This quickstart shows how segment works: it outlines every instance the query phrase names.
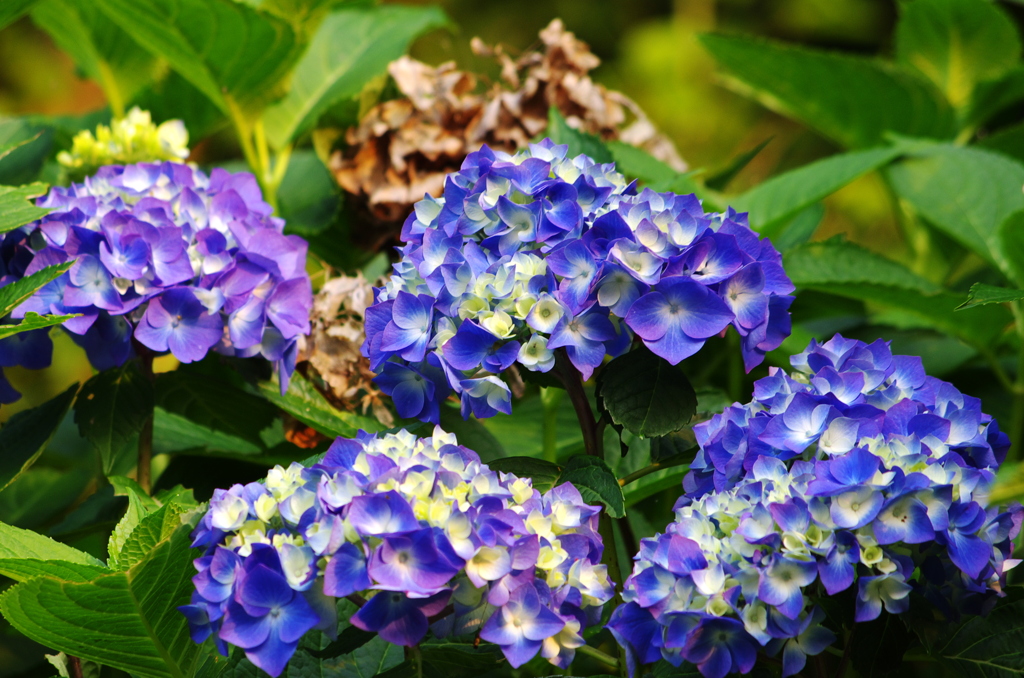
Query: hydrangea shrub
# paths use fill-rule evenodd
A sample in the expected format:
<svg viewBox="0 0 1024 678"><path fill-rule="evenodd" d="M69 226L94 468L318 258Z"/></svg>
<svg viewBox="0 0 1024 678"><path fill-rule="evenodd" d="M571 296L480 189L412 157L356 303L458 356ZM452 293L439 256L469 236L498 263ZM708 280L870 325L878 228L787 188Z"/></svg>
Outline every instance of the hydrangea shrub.
<svg viewBox="0 0 1024 678"><path fill-rule="evenodd" d="M170 352L183 363L201 360L210 350L243 357L259 355L276 363L283 388L294 368L297 336L308 333L312 294L305 268L307 245L301 238L283 234L284 222L273 215L252 175L215 169L209 175L188 165L166 162L103 167L93 176L66 188L54 187L38 204L52 211L37 222L7 234L0 248L6 275L20 277L54 264L75 260L71 270L39 290L14 313L15 318L31 311L43 314L80 314L63 325L98 370L120 365L133 354L132 339L155 353Z"/></svg>
<svg viewBox="0 0 1024 678"><path fill-rule="evenodd" d="M987 493L1010 441L976 399L963 394L950 384L926 375L919 357L893 355L885 341L869 344L837 336L792 358L793 373L771 368L770 376L755 383L754 401L737 404L694 428L701 448L684 482L685 494L675 506L675 519L663 534L642 541L633 574L625 581L624 604L614 612L610 627L636 662L689 660L708 678L751 671L758 653L781 654L784 677L801 672L808 655L818 654L837 639L824 625L820 599L853 589L856 623L907 611L911 592L919 593L949 619L985 611L1006 586L1006 573L1020 561L1010 559L1024 514L1019 504L1003 510L988 506Z"/></svg>
<svg viewBox="0 0 1024 678"><path fill-rule="evenodd" d="M555 351L560 349L584 380L609 356L621 355L637 336L656 354L675 364L699 351L707 339L733 327L741 335L743 356L748 370L761 362L766 351L776 348L788 334L792 284L783 272L778 251L748 228L745 213L706 214L697 197L638 190L609 164L598 164L585 155L568 157L566 148L545 140L513 155L485 148L468 156L459 172L447 176L443 197L421 200L404 224L399 260L388 283L376 292L376 303L366 311L366 351L382 389L393 397L400 415L438 422L438 404L453 391L461 397L463 416L487 417L511 411L510 389L497 375L514 364L534 372L549 372L555 365Z"/></svg>
<svg viewBox="0 0 1024 678"><path fill-rule="evenodd" d="M212 637L223 654L228 644L241 647L253 663L275 677L281 673L305 633L315 628L331 635L337 626L332 598L349 597L362 605L350 623L397 645L416 646L430 629L438 637L478 633L480 638L498 645L515 668L539 654L563 669L571 662L586 627L599 622L602 607L615 592L601 559L603 548L597 527L600 508L586 505L572 484L562 484L541 495L528 479L490 470L474 452L457 444L456 437L435 428L432 438L418 438L407 432L336 440L320 463L308 468L297 463L271 470L265 481L216 491L194 535L194 545L203 549L191 604L182 608L197 643Z"/></svg>

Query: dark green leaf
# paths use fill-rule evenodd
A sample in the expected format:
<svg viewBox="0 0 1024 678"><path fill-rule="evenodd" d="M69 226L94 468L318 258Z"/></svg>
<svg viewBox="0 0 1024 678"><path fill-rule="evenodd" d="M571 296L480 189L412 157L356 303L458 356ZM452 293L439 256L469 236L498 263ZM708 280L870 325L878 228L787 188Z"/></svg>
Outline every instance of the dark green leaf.
<svg viewBox="0 0 1024 678"><path fill-rule="evenodd" d="M17 140L0 143L0 160L2 160L16 150L33 142L40 138L42 132L40 131L29 137Z"/></svg>
<svg viewBox="0 0 1024 678"><path fill-rule="evenodd" d="M219 371L207 372L199 368L180 368L175 371L158 375L155 382L156 394L155 404L168 413L178 415L211 430L247 441L262 449L261 431L271 425L276 415L274 408L264 400L245 391L230 380L229 374Z"/></svg>
<svg viewBox="0 0 1024 678"><path fill-rule="evenodd" d="M930 653L960 676L967 678L1008 678L1024 674L1024 597L1021 587L1011 587L1006 598L1000 600L988 615L972 617L948 633L932 647Z"/></svg>
<svg viewBox="0 0 1024 678"><path fill-rule="evenodd" d="M195 571L191 562L194 554L189 547L191 526L182 524L171 536L161 542L130 570L102 575L88 582L70 582L47 578L35 578L10 588L0 598L0 611L13 626L31 639L54 649L131 673L142 678L183 678L191 675L202 656L201 648L190 640L187 621L175 608L188 603L193 587L191 578Z"/></svg>
<svg viewBox="0 0 1024 678"><path fill-rule="evenodd" d="M891 309L899 312L879 316L878 321L902 327L926 327L937 330L977 347L986 348L998 338L1012 319L1008 310L997 305L976 309L969 324L953 310L962 302L962 297L954 293L939 290L936 286L898 264L855 245L834 239L829 241L807 244L788 251L784 256L785 269L798 288L816 290L866 302L880 309Z"/></svg>
<svg viewBox="0 0 1024 678"><path fill-rule="evenodd" d="M846 147L865 148L880 144L889 130L905 135L943 139L952 138L956 132L955 117L952 109L931 84L878 60L789 46L744 36L704 35L701 40L709 52L743 89L765 105L785 115L794 117Z"/></svg>
<svg viewBox="0 0 1024 678"><path fill-rule="evenodd" d="M131 100L130 104L150 112L153 120L158 123L172 119L181 119L193 145L215 132L227 124L227 119L224 112L189 81L175 71L169 70L141 91Z"/></svg>
<svg viewBox="0 0 1024 678"><path fill-rule="evenodd" d="M37 0L4 0L0 5L0 30L6 26L19 18L30 9Z"/></svg>
<svg viewBox="0 0 1024 678"><path fill-rule="evenodd" d="M333 658L343 655L348 654L361 647L377 636L376 632L368 632L354 626L349 626L338 634L337 640L333 641L321 650L311 651L310 654L315 657L321 659Z"/></svg>
<svg viewBox="0 0 1024 678"><path fill-rule="evenodd" d="M683 194L696 193L703 198L706 191L692 179L691 173L679 172L664 162L655 158L645 150L618 140L610 140L603 143L610 152L617 169L629 179L637 179L643 184L657 191L669 191Z"/></svg>
<svg viewBox="0 0 1024 678"><path fill-rule="evenodd" d="M404 54L415 37L424 32L447 24L447 17L439 7L384 5L384 6L342 8L328 15L320 25L312 41L293 72L288 93L282 100L269 107L264 115L269 141L280 149L314 126L322 114L336 102L357 96L369 80L385 72L389 63Z"/></svg>
<svg viewBox="0 0 1024 678"><path fill-rule="evenodd" d="M147 420L153 414L154 400L154 390L152 382L143 375L135 361L128 361L123 366L106 370L90 378L84 385L75 405L75 421L82 436L87 439L100 456L105 474L110 475L118 465L118 458L136 438Z"/></svg>
<svg viewBox="0 0 1024 678"><path fill-rule="evenodd" d="M981 283L975 283L970 289L967 300L954 310L963 310L983 305L1005 303L1017 301L1024 299L1024 290L1017 290L993 286Z"/></svg>
<svg viewBox="0 0 1024 678"><path fill-rule="evenodd" d="M607 411L613 423L623 426L636 435L643 437L661 436L680 429L688 423L696 410L697 402L693 388L683 371L644 347L640 346L613 360L604 367L598 379L597 393L602 408Z"/></svg>
<svg viewBox="0 0 1024 678"><path fill-rule="evenodd" d="M1007 273L1006 255L1000 250L997 234L998 227L1010 214L1024 209L1024 165L999 154L977 148L938 144L915 151L912 155L887 169L888 175L896 192L927 220L955 240Z"/></svg>
<svg viewBox="0 0 1024 678"><path fill-rule="evenodd" d="M687 430L651 438L650 443L650 455L651 461L657 463L664 468L678 465L691 463L698 449L692 431Z"/></svg>
<svg viewBox="0 0 1024 678"><path fill-rule="evenodd" d="M60 276L72 266L73 262L66 263L49 266L19 280L0 288L0 317L6 317L18 306L34 294L36 290Z"/></svg>
<svg viewBox="0 0 1024 678"><path fill-rule="evenodd" d="M61 394L38 407L15 414L0 430L0 491L8 487L36 461L43 451L67 413L78 389L78 384L74 384Z"/></svg>
<svg viewBox="0 0 1024 678"><path fill-rule="evenodd" d="M278 211L281 217L285 219L288 232L303 235L318 233L329 227L337 215L341 199L338 186L331 174L313 151L298 151L292 155L286 174L278 190Z"/></svg>
<svg viewBox="0 0 1024 678"><path fill-rule="evenodd" d="M597 457L588 455L577 455L569 460L558 479L557 484L572 483L580 492L584 500L590 504L600 503L604 506L609 516L613 518L620 518L626 515L622 490L614 474L605 462Z"/></svg>
<svg viewBox="0 0 1024 678"><path fill-rule="evenodd" d="M735 209L748 212L751 227L771 237L799 213L863 175L887 164L901 154L899 148L885 147L834 155L771 178L743 194L729 201Z"/></svg>
<svg viewBox="0 0 1024 678"><path fill-rule="evenodd" d="M767 146L774 137L769 137L753 148L739 155L730 162L726 167L705 179L705 185L709 188L720 191L724 190L733 179Z"/></svg>
<svg viewBox="0 0 1024 678"><path fill-rule="evenodd" d="M0 523L0 558L7 559L32 559L46 561L65 561L82 565L102 567L102 563L88 554L56 541L35 532Z"/></svg>
<svg viewBox="0 0 1024 678"><path fill-rule="evenodd" d="M998 248L1005 258L1008 276L1018 287L1024 288L1024 209L1009 215L998 228L997 233Z"/></svg>
<svg viewBox="0 0 1024 678"><path fill-rule="evenodd" d="M48 188L47 184L37 182L24 186L17 187L5 186L0 186L0 233L7 232L39 219L50 211L45 208L37 207L29 201L33 198L46 194Z"/></svg>
<svg viewBox="0 0 1024 678"><path fill-rule="evenodd" d="M500 444L505 454L511 456L523 456L542 457L544 453L545 419L545 410L542 397L530 394L515 403L511 415L483 419L479 423L489 431ZM559 459L570 452L582 448L582 435L577 417L569 399L564 397L558 402L554 423L554 434L556 451Z"/></svg>
<svg viewBox="0 0 1024 678"><path fill-rule="evenodd" d="M71 56L84 73L101 85L113 111L123 113L126 103L151 80L157 67L157 60L103 13L93 0L41 0L32 11L32 19L52 36L57 45Z"/></svg>
<svg viewBox="0 0 1024 678"><path fill-rule="evenodd" d="M1024 163L1024 122L1000 130L979 140L977 145L984 148L994 151Z"/></svg>
<svg viewBox="0 0 1024 678"><path fill-rule="evenodd" d="M116 23L146 49L162 58L228 114L235 112L245 117L247 111L259 110L271 97L281 94L281 82L301 54L302 48L299 37L289 22L233 0L95 0L96 4Z"/></svg>
<svg viewBox="0 0 1024 678"><path fill-rule="evenodd" d="M29 183L38 179L44 164L51 154L54 143L54 129L43 116L0 118L0 147L6 149L4 157L0 157L0 185L14 186Z"/></svg>
<svg viewBox="0 0 1024 678"><path fill-rule="evenodd" d="M811 205L798 213L786 224L778 228L777 234L772 236L771 241L778 251L783 252L809 241L823 220L825 213L825 206L819 202Z"/></svg>
<svg viewBox="0 0 1024 678"><path fill-rule="evenodd" d="M852 667L864 678L879 678L890 675L903 675L901 665L903 657L913 638L904 621L897 615L885 613L873 621L856 623L849 650Z"/></svg>
<svg viewBox="0 0 1024 678"><path fill-rule="evenodd" d="M1009 16L994 3L984 0L915 0L901 2L901 16L896 31L896 58L898 62L920 73L936 85L954 106L962 107L967 104L976 85L981 81L999 77L1015 66L1020 58L1021 44L1015 25Z"/></svg>
<svg viewBox="0 0 1024 678"><path fill-rule="evenodd" d="M572 157L579 154L585 154L598 163L606 163L615 162L612 154L601 140L595 135L570 127L557 108L551 106L548 117L548 127L544 134L556 144L565 144L569 146L568 156Z"/></svg>
<svg viewBox="0 0 1024 678"><path fill-rule="evenodd" d="M978 83L974 91L967 117L966 122L972 125L981 125L991 118L1024 99L1024 65L1017 65L1003 76Z"/></svg>
<svg viewBox="0 0 1024 678"><path fill-rule="evenodd" d="M163 454L193 452L245 457L259 455L265 451L263 445L251 441L249 437L244 438L211 428L198 423L186 417L156 407L154 411L154 453Z"/></svg>
<svg viewBox="0 0 1024 678"><path fill-rule="evenodd" d="M519 477L530 478L533 482L533 486L539 491L544 493L556 484L562 469L554 463L537 458L516 456L517 457L507 457L491 461L488 465L492 470L507 473L511 473Z"/></svg>
<svg viewBox="0 0 1024 678"><path fill-rule="evenodd" d="M292 375L287 393L282 396L277 381L260 382L259 387L260 394L270 402L302 422L329 437L354 437L359 429L371 432L381 431L384 427L374 419L348 412L343 412L334 407L299 373Z"/></svg>

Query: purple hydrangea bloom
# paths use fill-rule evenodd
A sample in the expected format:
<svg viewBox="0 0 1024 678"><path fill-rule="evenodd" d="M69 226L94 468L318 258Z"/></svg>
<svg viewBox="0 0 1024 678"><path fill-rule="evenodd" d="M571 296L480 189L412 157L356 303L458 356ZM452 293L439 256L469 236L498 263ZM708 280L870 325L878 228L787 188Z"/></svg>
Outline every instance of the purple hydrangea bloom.
<svg viewBox="0 0 1024 678"><path fill-rule="evenodd" d="M320 611L332 608L334 598L358 595L367 601L349 620L356 627L377 633L390 643L416 646L430 629L438 637L480 631L481 638L499 644L511 664L518 667L538 654L564 669L582 644L584 627L600 618L600 609L615 593L601 559L603 547L598 531L599 508L587 505L573 485L563 484L541 495L529 480L490 470L472 451L458 445L455 437L436 428L433 437L420 439L407 432L336 440L319 465L271 469L265 482L216 490L192 540L205 553L196 560L195 592L189 605L182 607L196 643L211 637L226 654L226 643L242 647L253 662L275 677L281 673L303 632L333 624ZM276 621L287 616L287 629Z"/></svg>
<svg viewBox="0 0 1024 678"><path fill-rule="evenodd" d="M701 448L684 482L686 493L676 505L676 518L663 535L643 540L632 575L625 581L624 605L613 614L610 627L635 662L690 660L707 677L749 672L755 653L782 654L783 677L802 671L808 656L819 654L836 639L824 625L818 597L852 589L857 623L907 611L914 590L949 616L981 610L1005 589L1007 572L1019 562L1010 558L1024 512L1018 503L1004 510L987 506L988 489L1010 444L993 419L980 411L980 401L925 373L920 358L893 355L885 342L866 343L837 336L821 345L816 342L792 358L793 374L775 368L756 384L753 402L734 405L694 429Z"/></svg>
<svg viewBox="0 0 1024 678"><path fill-rule="evenodd" d="M447 177L442 198L424 197L403 225L401 259L367 311L365 354L380 376L379 387L394 398L399 414L438 423L438 409L424 404L454 392L461 398L463 416L485 417L511 410L510 391L497 376L514 364L535 372L551 371L558 348L585 380L608 358L622 354L637 336L655 353L675 364L699 351L708 338L723 333L731 325L742 338L742 352L748 371L790 334L789 308L793 286L783 271L778 251L748 228L746 216L730 209L721 214L705 213L697 197L638 190L609 164L598 164L586 156L567 157L567 148L545 140L513 155L485 148L468 156L460 171Z"/></svg>
<svg viewBox="0 0 1024 678"><path fill-rule="evenodd" d="M283 235L284 221L272 216L253 175L216 169L209 175L185 164L159 163L104 167L80 184L54 188L37 203L52 210L39 221L5 235L0 251L6 276L20 277L53 264L76 260L68 272L36 293L13 313L18 318L31 311L43 314L80 314L63 325L99 370L121 364L132 355L132 339L156 353L169 352L184 363L202 359L210 350L245 357L259 355L276 363L283 389L293 369L297 337L308 332L312 297L305 266L307 245L300 237Z"/></svg>

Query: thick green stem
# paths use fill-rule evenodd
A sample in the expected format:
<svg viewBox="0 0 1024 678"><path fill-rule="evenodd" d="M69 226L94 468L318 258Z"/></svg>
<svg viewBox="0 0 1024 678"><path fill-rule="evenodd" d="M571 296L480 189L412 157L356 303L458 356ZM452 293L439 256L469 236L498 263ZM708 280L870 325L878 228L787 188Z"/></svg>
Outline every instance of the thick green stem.
<svg viewBox="0 0 1024 678"><path fill-rule="evenodd" d="M543 420L543 458L553 463L557 462L557 451L558 433L557 424L559 407L565 394L564 390L553 387L541 388L540 395L544 413Z"/></svg>
<svg viewBox="0 0 1024 678"><path fill-rule="evenodd" d="M411 653L416 673L416 678L423 678L423 663L422 652L418 644L409 649L411 649Z"/></svg>
<svg viewBox="0 0 1024 678"><path fill-rule="evenodd" d="M584 645L575 649L577 653L591 657L617 670L619 666L619 662L616 658L588 645Z"/></svg>

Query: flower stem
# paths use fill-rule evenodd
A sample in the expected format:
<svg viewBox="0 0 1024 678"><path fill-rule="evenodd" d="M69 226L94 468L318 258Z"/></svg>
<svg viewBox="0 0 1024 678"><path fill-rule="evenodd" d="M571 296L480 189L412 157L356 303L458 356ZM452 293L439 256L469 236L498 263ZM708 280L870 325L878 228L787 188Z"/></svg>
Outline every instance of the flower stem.
<svg viewBox="0 0 1024 678"><path fill-rule="evenodd" d="M423 678L423 663L422 652L418 644L410 648L413 662L415 667L417 678Z"/></svg>
<svg viewBox="0 0 1024 678"><path fill-rule="evenodd" d="M83 678L83 673L80 659L75 656L68 656L68 666L70 678Z"/></svg>
<svg viewBox="0 0 1024 678"><path fill-rule="evenodd" d="M147 494L151 494L152 484L151 480L153 437L154 412L150 411L139 434L138 444L137 481L140 486ZM143 375L151 384L154 380L153 365L153 354L149 349L134 341L136 353L139 357L140 369Z"/></svg>
<svg viewBox="0 0 1024 678"><path fill-rule="evenodd" d="M583 437L585 451L589 455L603 458L603 445L598 435L597 423L583 387L583 383L581 377L569 360L564 349L556 349L556 370L565 387L578 419Z"/></svg>
<svg viewBox="0 0 1024 678"><path fill-rule="evenodd" d="M836 678L844 678L851 658L852 641L857 629L855 624L847 637L838 669L836 673Z"/></svg>
<svg viewBox="0 0 1024 678"><path fill-rule="evenodd" d="M576 648L577 652L595 659L613 668L618 669L619 663L616 658L601 651L594 647L587 645L583 645Z"/></svg>
<svg viewBox="0 0 1024 678"><path fill-rule="evenodd" d="M557 462L557 452L558 432L557 428L558 410L565 393L562 389L554 387L541 388L540 395L543 408L543 458L553 463Z"/></svg>

